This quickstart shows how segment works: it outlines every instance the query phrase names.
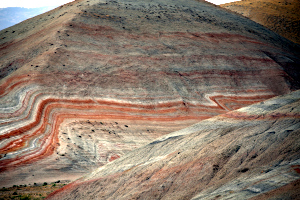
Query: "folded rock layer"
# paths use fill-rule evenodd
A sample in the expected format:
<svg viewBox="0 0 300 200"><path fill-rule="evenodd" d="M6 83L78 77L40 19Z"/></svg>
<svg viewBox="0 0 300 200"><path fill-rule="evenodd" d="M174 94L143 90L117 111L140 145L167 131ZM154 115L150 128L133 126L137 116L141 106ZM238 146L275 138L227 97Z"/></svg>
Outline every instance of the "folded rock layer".
<svg viewBox="0 0 300 200"><path fill-rule="evenodd" d="M70 3L6 29L0 32L0 78L0 170L1 186L68 179L73 180L84 174L120 157L126 153L170 132L176 131L202 120L283 94L299 88L299 46L249 20L225 11L204 2L190 1L114 1L83 0Z"/></svg>
<svg viewBox="0 0 300 200"><path fill-rule="evenodd" d="M128 153L122 157L102 167L82 178L49 195L47 199L196 199L248 199L252 197L256 199L264 199L281 197L285 199L295 199L299 198L300 158L299 152L300 146L300 90L287 95L279 97L205 120L199 123L179 131L171 133L161 137L142 147Z"/></svg>

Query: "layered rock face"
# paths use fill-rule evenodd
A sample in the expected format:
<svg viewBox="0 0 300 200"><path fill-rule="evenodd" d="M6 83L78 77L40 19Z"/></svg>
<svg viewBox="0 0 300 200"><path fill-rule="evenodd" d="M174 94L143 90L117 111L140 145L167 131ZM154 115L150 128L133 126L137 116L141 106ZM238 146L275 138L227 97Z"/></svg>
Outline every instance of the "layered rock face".
<svg viewBox="0 0 300 200"><path fill-rule="evenodd" d="M288 95L276 98L205 120L188 128L163 136L140 148L132 151L120 158L102 167L90 174L70 184L48 196L48 199L229 199L248 199L256 196L260 199L275 197L279 199L299 199L300 157L299 151L300 147L300 90ZM268 194L263 196L264 192Z"/></svg>
<svg viewBox="0 0 300 200"><path fill-rule="evenodd" d="M68 179L72 180L82 175L118 158L136 148L145 145L156 138L208 118L270 98L277 95L288 93L292 90L299 88L299 47L259 25L249 20L217 8L204 2L186 1L101 1L91 0L89 1L75 1L0 32L1 77L0 88L0 170L1 186Z"/></svg>

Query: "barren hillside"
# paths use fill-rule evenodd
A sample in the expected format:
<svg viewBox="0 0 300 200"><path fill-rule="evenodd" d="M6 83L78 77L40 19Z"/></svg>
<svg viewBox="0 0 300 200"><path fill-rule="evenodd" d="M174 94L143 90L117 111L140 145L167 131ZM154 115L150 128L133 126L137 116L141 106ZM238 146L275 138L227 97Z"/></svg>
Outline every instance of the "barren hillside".
<svg viewBox="0 0 300 200"><path fill-rule="evenodd" d="M96 0L80 0L65 5L4 30L0 34L0 187L24 184L74 180L120 158L133 150L146 145L150 142L171 132L177 131L206 119L280 95L287 94L299 88L299 77L300 50L299 46L252 21L207 3L190 0L143 0L139 1L123 0L114 1Z"/></svg>

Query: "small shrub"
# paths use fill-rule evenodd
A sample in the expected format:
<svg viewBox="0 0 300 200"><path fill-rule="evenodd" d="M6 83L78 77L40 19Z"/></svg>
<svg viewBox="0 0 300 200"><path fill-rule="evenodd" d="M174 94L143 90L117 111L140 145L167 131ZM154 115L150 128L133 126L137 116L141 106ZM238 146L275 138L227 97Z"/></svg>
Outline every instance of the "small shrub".
<svg viewBox="0 0 300 200"><path fill-rule="evenodd" d="M9 191L9 189L4 187L0 190L1 191ZM0 198L0 200L1 200L1 199Z"/></svg>
<svg viewBox="0 0 300 200"><path fill-rule="evenodd" d="M17 192L14 192L13 195L17 195Z"/></svg>
<svg viewBox="0 0 300 200"><path fill-rule="evenodd" d="M20 200L30 200L30 197L28 195L24 195L20 197Z"/></svg>
<svg viewBox="0 0 300 200"><path fill-rule="evenodd" d="M43 186L46 186L47 184L47 182L45 182L44 181Z"/></svg>

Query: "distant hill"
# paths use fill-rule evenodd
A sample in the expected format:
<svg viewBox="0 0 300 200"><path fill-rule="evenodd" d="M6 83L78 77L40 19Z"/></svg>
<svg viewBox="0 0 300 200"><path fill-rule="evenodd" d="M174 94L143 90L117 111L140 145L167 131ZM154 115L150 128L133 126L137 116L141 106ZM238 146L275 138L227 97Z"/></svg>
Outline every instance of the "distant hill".
<svg viewBox="0 0 300 200"><path fill-rule="evenodd" d="M271 30L288 39L296 43L300 44L300 11L299 13L300 5L300 0L280 0L276 1L272 0L243 0L239 1L220 5L222 7L238 13L260 24L265 26Z"/></svg>
<svg viewBox="0 0 300 200"><path fill-rule="evenodd" d="M29 18L31 18L38 15L48 11L56 7L54 6L45 6L47 7L33 8L26 8L16 7L0 8L0 30L2 30L9 27L21 22Z"/></svg>

